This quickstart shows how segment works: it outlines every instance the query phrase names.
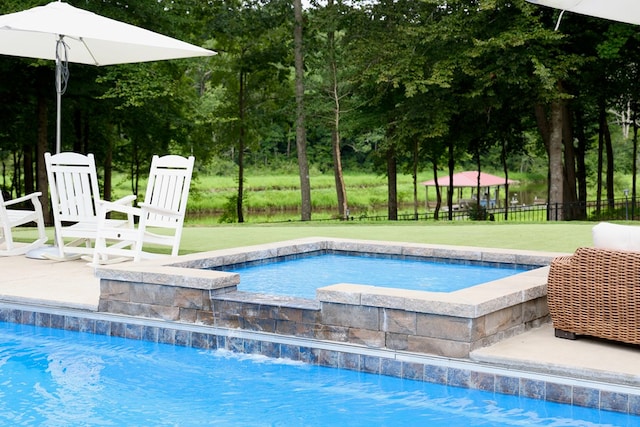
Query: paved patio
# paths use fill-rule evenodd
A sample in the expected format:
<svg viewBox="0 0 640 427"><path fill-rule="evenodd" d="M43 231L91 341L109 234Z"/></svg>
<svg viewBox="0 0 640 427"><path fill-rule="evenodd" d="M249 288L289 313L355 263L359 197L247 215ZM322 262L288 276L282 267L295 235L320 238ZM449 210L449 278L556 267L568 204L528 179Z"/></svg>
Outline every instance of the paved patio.
<svg viewBox="0 0 640 427"><path fill-rule="evenodd" d="M640 387L640 347L625 345L585 338L574 341L554 338L552 325L548 324L490 346L475 351L470 355L473 361L506 369L521 370L586 379L618 385ZM99 281L94 275L94 269L83 260L62 262L17 257L0 257L0 302L28 304L58 308L95 311L98 305L99 293Z"/></svg>

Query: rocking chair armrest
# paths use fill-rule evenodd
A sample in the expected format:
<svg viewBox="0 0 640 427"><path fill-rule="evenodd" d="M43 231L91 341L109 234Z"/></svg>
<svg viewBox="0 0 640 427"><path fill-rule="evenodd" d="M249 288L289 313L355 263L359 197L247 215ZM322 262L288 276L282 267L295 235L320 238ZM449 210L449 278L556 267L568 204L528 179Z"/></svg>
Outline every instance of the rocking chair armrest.
<svg viewBox="0 0 640 427"><path fill-rule="evenodd" d="M130 204L137 199L137 195L130 195L123 197L114 201L109 202L112 203L120 205L128 205Z"/></svg>
<svg viewBox="0 0 640 427"><path fill-rule="evenodd" d="M179 217L181 214L177 211L170 209L162 208L151 205L144 203L139 203L139 206L142 210L150 212L155 214L167 216Z"/></svg>
<svg viewBox="0 0 640 427"><path fill-rule="evenodd" d="M113 211L123 213L129 216L140 216L141 212L140 209L130 205L124 204L125 199L130 201L128 202L135 200L136 196L127 196L127 197L120 199L116 201L107 201L101 200L99 203L99 210L104 218L107 213Z"/></svg>
<svg viewBox="0 0 640 427"><path fill-rule="evenodd" d="M36 198L41 196L43 194L40 192L35 192L28 195L23 196L18 198L7 201L4 202L4 206L10 206L16 204L21 203L25 201L32 200Z"/></svg>

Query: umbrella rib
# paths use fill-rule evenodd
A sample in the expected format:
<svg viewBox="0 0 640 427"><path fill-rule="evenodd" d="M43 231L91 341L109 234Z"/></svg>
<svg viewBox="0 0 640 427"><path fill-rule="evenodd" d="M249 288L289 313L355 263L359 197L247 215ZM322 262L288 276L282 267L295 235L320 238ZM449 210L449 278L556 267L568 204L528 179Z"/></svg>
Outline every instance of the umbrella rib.
<svg viewBox="0 0 640 427"><path fill-rule="evenodd" d="M562 10L559 15L554 31L558 31L561 21L565 12L565 10Z"/></svg>
<svg viewBox="0 0 640 427"><path fill-rule="evenodd" d="M95 65L98 66L100 65L98 61L89 47L85 42L84 38L83 37L79 37L79 40L83 45L86 49L86 50L89 54L93 60Z"/></svg>

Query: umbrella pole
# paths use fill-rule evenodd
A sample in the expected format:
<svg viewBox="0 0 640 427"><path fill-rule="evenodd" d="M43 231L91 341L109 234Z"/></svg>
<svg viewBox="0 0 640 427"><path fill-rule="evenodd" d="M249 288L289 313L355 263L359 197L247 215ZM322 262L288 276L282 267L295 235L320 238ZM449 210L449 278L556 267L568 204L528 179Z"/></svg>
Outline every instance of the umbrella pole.
<svg viewBox="0 0 640 427"><path fill-rule="evenodd" d="M56 154L59 154L61 151L61 121L62 93L63 89L62 84L62 61L60 57L59 50L59 45L63 43L63 37L61 34L57 43L56 51L55 70L57 102L56 121Z"/></svg>
<svg viewBox="0 0 640 427"><path fill-rule="evenodd" d="M60 89L60 82L58 79L57 84L57 103L56 126L56 154L59 154L61 151L61 107L62 95ZM59 73L58 69L55 73ZM58 68L58 65L55 66Z"/></svg>

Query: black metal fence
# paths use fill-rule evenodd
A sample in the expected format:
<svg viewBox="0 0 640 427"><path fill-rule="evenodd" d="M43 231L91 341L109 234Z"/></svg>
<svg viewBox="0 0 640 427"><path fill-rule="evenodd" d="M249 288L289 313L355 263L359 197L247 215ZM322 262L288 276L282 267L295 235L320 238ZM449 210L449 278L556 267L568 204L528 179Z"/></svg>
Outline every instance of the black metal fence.
<svg viewBox="0 0 640 427"><path fill-rule="evenodd" d="M629 198L598 202L594 201L563 204L513 205L506 208L493 208L471 207L467 209L455 210L451 212L451 221L502 221L525 222L537 222L567 220L601 221L620 220L640 220L640 201ZM397 221L435 220L435 211L411 213L398 213ZM368 216L364 215L351 219L365 221L385 221L389 219L387 215ZM437 219L443 221L449 220L449 212L445 210L440 210Z"/></svg>

